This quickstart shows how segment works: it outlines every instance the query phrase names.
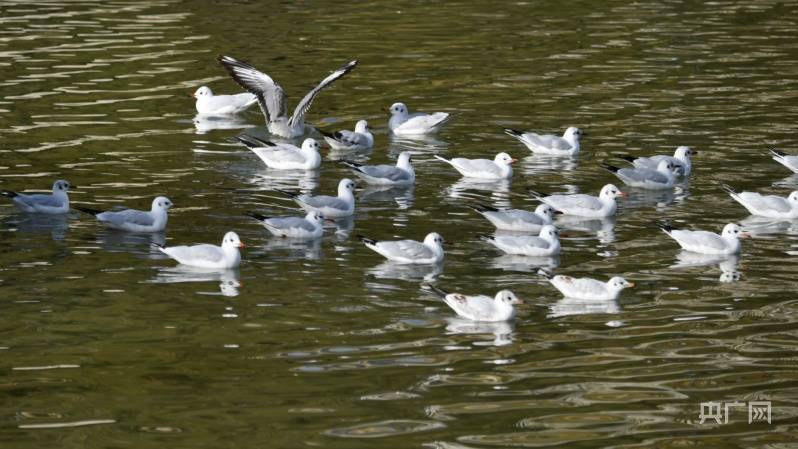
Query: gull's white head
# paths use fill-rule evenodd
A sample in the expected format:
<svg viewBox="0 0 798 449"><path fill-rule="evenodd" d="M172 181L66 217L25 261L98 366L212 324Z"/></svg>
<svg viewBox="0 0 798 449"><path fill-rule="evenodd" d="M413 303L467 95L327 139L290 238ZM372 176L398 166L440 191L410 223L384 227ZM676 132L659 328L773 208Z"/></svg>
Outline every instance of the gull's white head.
<svg viewBox="0 0 798 449"><path fill-rule="evenodd" d="M246 246L241 242L237 233L230 231L225 234L222 241L222 248L242 248Z"/></svg>
<svg viewBox="0 0 798 449"><path fill-rule="evenodd" d="M406 151L400 153L397 159L397 166L406 166L410 165L412 158L412 156L410 152Z"/></svg>
<svg viewBox="0 0 798 449"><path fill-rule="evenodd" d="M56 180L52 186L52 190L54 194L61 192L64 193L68 192L71 187L73 187L68 181L64 180Z"/></svg>
<svg viewBox="0 0 798 449"><path fill-rule="evenodd" d="M395 103L390 107L390 111L391 115L398 115L403 116L408 114L408 109L406 105L402 103L398 102L396 103Z"/></svg>
<svg viewBox="0 0 798 449"><path fill-rule="evenodd" d="M193 95L197 99L205 97L209 97L213 96L213 94L210 88L206 86L202 86L197 89Z"/></svg>
<svg viewBox="0 0 798 449"><path fill-rule="evenodd" d="M632 288L636 285L632 282L630 282L621 277L616 276L610 279L607 283L609 289L616 291L620 291L626 288Z"/></svg>
<svg viewBox="0 0 798 449"><path fill-rule="evenodd" d="M162 196L158 196L153 200L151 208L153 212L158 211L166 211L170 209L173 205L173 204L169 198Z"/></svg>
<svg viewBox="0 0 798 449"><path fill-rule="evenodd" d="M510 305L523 304L523 301L517 297L514 293L509 290L500 290L496 295L494 299L496 303L501 303L506 305Z"/></svg>
<svg viewBox="0 0 798 449"><path fill-rule="evenodd" d="M602 189L599 195L600 199L614 199L618 197L626 197L627 194L619 190L615 185L611 184L606 184Z"/></svg>
<svg viewBox="0 0 798 449"><path fill-rule="evenodd" d="M579 128L575 127L568 127L564 133L563 138L570 141L578 142L583 134L583 133Z"/></svg>
<svg viewBox="0 0 798 449"><path fill-rule="evenodd" d="M681 160L689 160L691 156L698 153L687 146L680 146L676 148L674 154L674 158Z"/></svg>
<svg viewBox="0 0 798 449"><path fill-rule="evenodd" d="M345 178L339 182L338 189L338 196L353 195L355 188L355 183L351 179Z"/></svg>
<svg viewBox="0 0 798 449"><path fill-rule="evenodd" d="M321 146L319 142L312 138L308 138L303 141L301 148L303 151L310 152L314 152L319 153Z"/></svg>
<svg viewBox="0 0 798 449"><path fill-rule="evenodd" d="M306 215L305 219L310 222L315 224L322 223L323 223L324 219L324 217L320 212L316 211L311 211Z"/></svg>
<svg viewBox="0 0 798 449"><path fill-rule="evenodd" d="M558 240L559 236L559 232L554 225L545 225L540 229L539 237L545 240L550 241L554 241Z"/></svg>
<svg viewBox="0 0 798 449"><path fill-rule="evenodd" d="M735 239L744 238L749 238L750 234L743 232L742 227L739 225L734 223L730 223L725 225L721 233L722 237Z"/></svg>
<svg viewBox="0 0 798 449"><path fill-rule="evenodd" d="M551 220L553 220L556 213L556 210L550 206L546 204L539 204L535 210L536 214L543 217L547 217Z"/></svg>
<svg viewBox="0 0 798 449"><path fill-rule="evenodd" d="M424 240L424 244L428 246L439 247L443 245L444 241L443 237L439 233L432 232L427 235Z"/></svg>
<svg viewBox="0 0 798 449"><path fill-rule="evenodd" d="M497 154L494 159L494 163L498 165L507 165L507 166L511 165L516 162L517 162L517 160L512 158L509 154L503 152Z"/></svg>
<svg viewBox="0 0 798 449"><path fill-rule="evenodd" d="M360 120L356 123L355 128L355 132L361 134L365 134L371 131L367 121L365 120Z"/></svg>
<svg viewBox="0 0 798 449"><path fill-rule="evenodd" d="M787 197L788 201L794 205L798 205L798 191L794 191Z"/></svg>

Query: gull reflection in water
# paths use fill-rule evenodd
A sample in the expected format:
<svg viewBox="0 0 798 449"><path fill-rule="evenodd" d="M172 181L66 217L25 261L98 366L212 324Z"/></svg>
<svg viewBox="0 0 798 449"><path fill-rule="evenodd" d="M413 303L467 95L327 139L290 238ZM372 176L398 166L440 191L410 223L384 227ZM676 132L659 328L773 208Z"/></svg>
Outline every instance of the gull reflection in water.
<svg viewBox="0 0 798 449"><path fill-rule="evenodd" d="M390 133L390 140L388 148L388 155L396 158L402 151L410 151L414 153L436 153L450 146L447 142L440 140L431 135L403 136L397 136Z"/></svg>
<svg viewBox="0 0 798 449"><path fill-rule="evenodd" d="M719 279L720 282L734 282L740 280L741 274L738 270L738 266L740 258L739 255L713 255L703 254L682 250L677 256L677 261L670 268L679 268L700 267L717 265L721 272Z"/></svg>
<svg viewBox="0 0 798 449"><path fill-rule="evenodd" d="M196 134L204 134L210 131L217 130L224 130L250 128L255 127L255 125L249 124L242 117L233 115L229 116L217 116L201 114L197 114L193 119Z"/></svg>
<svg viewBox="0 0 798 449"><path fill-rule="evenodd" d="M309 240L273 237L266 240L262 247L266 253L273 255L275 257L283 258L291 260L298 259L316 260L321 258L322 253L321 248L321 238ZM288 254L285 256L281 255L284 253Z"/></svg>
<svg viewBox="0 0 798 449"><path fill-rule="evenodd" d="M765 236L773 234L781 234L798 235L798 219L792 220L777 219L758 216L751 216L739 222L746 232L754 237L761 236Z"/></svg>
<svg viewBox="0 0 798 449"><path fill-rule="evenodd" d="M369 274L379 279L395 279L413 281L424 280L422 281L431 282L443 272L443 264L402 264L391 261L386 261L367 271Z"/></svg>
<svg viewBox="0 0 798 449"><path fill-rule="evenodd" d="M4 218L3 225L6 228L14 228L19 232L35 234L50 234L52 239L56 241L63 241L69 228L68 222L69 214L60 214L56 215L32 213L16 213Z"/></svg>
<svg viewBox="0 0 798 449"><path fill-rule="evenodd" d="M779 187L785 187L793 189L798 188L798 174L794 174L776 182L772 186Z"/></svg>
<svg viewBox="0 0 798 449"><path fill-rule="evenodd" d="M298 190L304 193L309 193L319 186L319 170L279 170L265 169L253 175L253 178L249 179L247 183L254 184L258 189L269 190L280 189L294 191Z"/></svg>
<svg viewBox="0 0 798 449"><path fill-rule="evenodd" d="M553 318L572 315L597 314L616 314L620 312L619 303L615 300L588 300L576 298L570 298L566 297L559 300L554 304L550 305L548 317Z"/></svg>
<svg viewBox="0 0 798 449"><path fill-rule="evenodd" d="M389 186L369 185L360 192L359 201L366 202L371 202L386 201L395 202L400 209L408 209L413 206L414 198L414 186Z"/></svg>
<svg viewBox="0 0 798 449"><path fill-rule="evenodd" d="M485 335L492 334L494 338L492 341L475 342L474 345L483 345L502 346L511 344L514 340L513 332L515 327L515 322L477 322L458 317L447 317L443 319L447 322L446 331L451 334L474 335Z"/></svg>
<svg viewBox="0 0 798 449"><path fill-rule="evenodd" d="M197 292L201 294L212 295L220 295L228 297L233 297L238 296L241 285L240 280L240 275L238 270L222 270L204 269L182 265L178 265L173 267L166 267L160 268L157 276L148 282L154 283L196 283L219 282L219 292Z"/></svg>
<svg viewBox="0 0 798 449"><path fill-rule="evenodd" d="M497 268L506 271L512 271L537 273L540 268L545 268L551 270L557 268L560 264L560 260L559 256L547 257L533 257L529 256L505 254L494 259L491 264L493 268Z"/></svg>
<svg viewBox="0 0 798 449"><path fill-rule="evenodd" d="M575 170L578 166L578 159L574 158L533 153L522 159L522 174L530 176L536 176L545 171L554 171L558 172Z"/></svg>
<svg viewBox="0 0 798 449"><path fill-rule="evenodd" d="M164 246L166 241L164 232L148 233L136 233L110 229L105 229L97 235L97 241L103 249L109 252L132 252L142 254L151 259L164 259L169 257L158 250L156 246Z"/></svg>
<svg viewBox="0 0 798 449"><path fill-rule="evenodd" d="M331 227L335 229L334 233L335 241L342 242L348 240L355 226L355 221L354 216L349 216L347 217L340 217L333 219L332 226L325 224L325 229Z"/></svg>
<svg viewBox="0 0 798 449"><path fill-rule="evenodd" d="M485 180L463 177L446 190L446 195L454 199L460 199L485 202L492 202L494 207L501 209L512 208L509 200L511 180ZM468 191L490 192L490 200L486 199L480 194L478 195Z"/></svg>
<svg viewBox="0 0 798 449"><path fill-rule="evenodd" d="M616 221L616 217L592 218L569 215L559 215L556 222L557 227L564 230L582 232L590 234L595 234L597 238L601 243L606 244L614 242L616 237L614 231Z"/></svg>

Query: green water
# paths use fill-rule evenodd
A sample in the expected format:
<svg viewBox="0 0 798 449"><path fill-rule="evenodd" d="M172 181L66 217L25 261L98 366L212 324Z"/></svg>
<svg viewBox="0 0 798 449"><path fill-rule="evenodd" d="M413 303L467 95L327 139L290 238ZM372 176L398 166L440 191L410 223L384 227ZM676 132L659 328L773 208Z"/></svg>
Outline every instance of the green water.
<svg viewBox="0 0 798 449"><path fill-rule="evenodd" d="M794 2L383 2L349 5L327 2L0 2L0 189L46 189L59 177L77 185L72 202L99 209L123 204L146 209L155 195L168 195L175 204L165 237L169 244L219 242L225 231L236 230L247 245L240 270L213 274L183 271L150 249L151 237L110 232L77 211L64 220L28 216L0 203L0 446L11 448L382 448L419 447L454 449L503 447L666 448L795 447L798 409L796 266L798 223L756 223L718 187L720 183L785 195L798 187L798 179L767 157L771 145L797 155L798 3ZM285 89L291 105L329 71L356 57L361 65L317 98L307 120L326 129L348 128L364 117L377 129L375 149L360 160L384 164L409 148L414 154L418 185L412 190L359 192L355 220L331 226L317 244L289 244L272 238L243 211L296 214L275 187L331 193L348 169L326 158L318 175L278 176L230 138L242 131L264 134L262 115L255 107L235 123L195 122L193 100L185 95L205 83L221 94L240 91L214 59L218 53L246 59L273 76ZM572 304L537 277L531 261L501 255L475 236L493 229L466 204L535 208L525 190L595 193L614 177L598 165L619 153L642 155L670 152L680 144L699 150L690 184L660 195L631 190L614 221L560 222L568 232L559 261L537 261L574 276L625 276L638 284L616 303ZM491 294L508 287L526 300L516 324L476 325L462 322L419 285L425 277L450 290ZM718 230L727 222L740 221L754 231L739 259L692 260L651 223L664 218L684 227ZM434 230L450 242L443 269L395 267L361 245L354 236L419 239ZM560 133L569 124L587 131L582 154L572 161L536 157L502 132L503 126ZM397 100L416 110L452 112L456 118L434 139L401 142L386 135L387 108ZM491 157L500 150L520 159L511 183L472 184L431 156ZM745 407L735 409L727 424L699 423L700 402L772 400L772 423L748 423Z"/></svg>

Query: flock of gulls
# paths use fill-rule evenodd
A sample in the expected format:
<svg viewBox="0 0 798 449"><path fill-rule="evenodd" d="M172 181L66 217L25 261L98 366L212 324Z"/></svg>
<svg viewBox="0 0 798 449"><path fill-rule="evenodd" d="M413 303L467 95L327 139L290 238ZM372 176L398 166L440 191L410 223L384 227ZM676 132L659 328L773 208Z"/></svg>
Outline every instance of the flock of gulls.
<svg viewBox="0 0 798 449"><path fill-rule="evenodd" d="M216 95L205 85L194 92L197 113L206 116L229 116L241 113L257 103L262 111L270 134L290 142L275 142L243 134L235 138L256 154L265 165L274 170L317 170L322 162L321 143L313 138L305 138L299 147L289 141L306 135L305 116L317 94L357 67L357 61L351 61L333 72L305 95L291 112L282 88L271 77L245 62L228 56L219 56L219 62L246 92L233 95ZM606 184L596 196L586 194L552 195L530 190L530 195L541 203L535 210L499 209L479 204L468 205L486 219L499 231L511 231L516 234L481 235L482 239L507 254L540 257L556 256L562 251L554 215L561 214L587 218L606 218L616 215L616 199L628 196L613 184ZM355 182L350 179L341 179L335 196L301 194L280 190L306 212L305 216L273 217L247 212L270 233L281 238L308 240L322 238L324 222L352 216L355 210ZM631 164L627 168L601 164L628 187L650 190L671 190L678 179L689 177L692 171L691 157L697 152L688 147L679 145L672 156L621 157ZM511 320L515 315L515 305L522 302L512 291L502 290L493 297L481 295L471 296L448 292L434 285L427 286L461 317L474 321L495 322ZM209 244L170 247L156 245L160 251L184 265L208 269L232 269L240 264L243 244L236 232L225 233L220 246ZM159 196L152 201L150 211L130 209L107 211L75 206L109 228L134 233L154 233L165 231L172 202L167 197ZM686 251L706 255L728 255L740 253L741 240L750 236L738 225L730 222L718 233L702 230L676 229L662 222L659 227ZM389 260L401 264L440 264L444 258L444 238L434 231L421 240L382 241L358 235L365 246ZM623 290L635 285L621 277L613 277L607 281L558 275L540 269L540 273L567 298L586 300L616 300ZM777 219L798 219L798 190L786 197L737 191L725 184L723 189L753 215ZM506 129L506 133L535 153L564 157L576 157L580 150L581 129L569 126L562 136ZM342 160L364 183L385 186L407 186L416 183L411 152L402 152L394 165L366 165ZM75 187L63 179L53 183L51 194L28 194L5 190L1 192L23 213L65 214L70 211L68 191ZM428 135L436 132L450 120L450 113L411 113L404 103L395 103L390 108L389 131L397 136ZM515 160L508 153L500 153L491 159L446 158L434 156L465 177L483 180L506 180L512 177ZM374 139L367 120L359 120L353 129L330 133L319 130L324 140L332 149L353 152L373 148ZM798 174L798 158L771 149L773 159Z"/></svg>

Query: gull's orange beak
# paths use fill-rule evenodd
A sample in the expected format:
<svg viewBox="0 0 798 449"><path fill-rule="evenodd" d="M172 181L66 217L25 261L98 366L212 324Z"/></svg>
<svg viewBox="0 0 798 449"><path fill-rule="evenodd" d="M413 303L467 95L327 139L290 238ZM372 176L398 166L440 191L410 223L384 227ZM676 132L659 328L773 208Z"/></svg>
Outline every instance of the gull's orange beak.
<svg viewBox="0 0 798 449"><path fill-rule="evenodd" d="M516 297L515 304L524 304L524 301L521 299Z"/></svg>
<svg viewBox="0 0 798 449"><path fill-rule="evenodd" d="M633 282L628 282L629 286L628 288L633 288L637 285Z"/></svg>
<svg viewBox="0 0 798 449"><path fill-rule="evenodd" d="M195 98L195 94L190 92L189 94L188 92L188 96L194 98Z"/></svg>

